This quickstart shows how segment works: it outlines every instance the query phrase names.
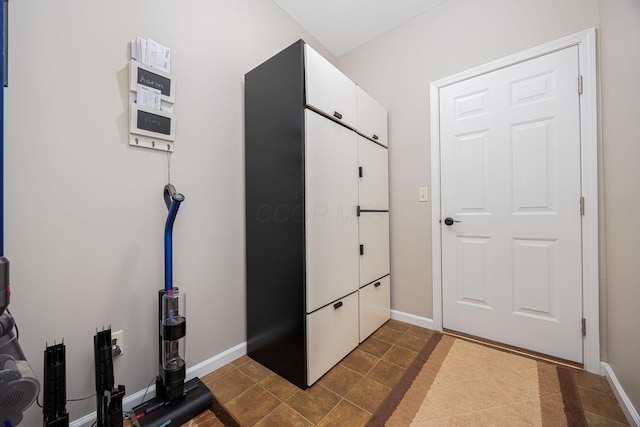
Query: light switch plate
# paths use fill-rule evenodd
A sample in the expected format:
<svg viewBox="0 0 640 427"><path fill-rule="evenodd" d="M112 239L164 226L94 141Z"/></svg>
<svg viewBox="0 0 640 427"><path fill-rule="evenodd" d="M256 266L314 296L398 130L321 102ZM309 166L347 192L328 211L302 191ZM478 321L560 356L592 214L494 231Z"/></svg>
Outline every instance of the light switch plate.
<svg viewBox="0 0 640 427"><path fill-rule="evenodd" d="M419 196L418 201L421 202L428 202L429 200L429 188L427 187L420 187L419 190Z"/></svg>

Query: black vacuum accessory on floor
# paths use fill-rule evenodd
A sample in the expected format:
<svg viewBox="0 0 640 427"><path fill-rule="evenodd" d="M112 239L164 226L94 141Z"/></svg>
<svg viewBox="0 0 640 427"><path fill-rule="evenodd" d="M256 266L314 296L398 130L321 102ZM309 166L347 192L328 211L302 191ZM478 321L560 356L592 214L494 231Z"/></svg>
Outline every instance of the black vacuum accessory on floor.
<svg viewBox="0 0 640 427"><path fill-rule="evenodd" d="M123 427L123 414L122 403L125 393L125 386L121 385L115 386L113 363L112 343L111 328L96 333L94 337L94 355L96 396L97 408L97 427Z"/></svg>
<svg viewBox="0 0 640 427"><path fill-rule="evenodd" d="M43 427L69 427L69 415L66 409L66 348L63 342L52 346L47 346L44 352L44 378L43 411Z"/></svg>

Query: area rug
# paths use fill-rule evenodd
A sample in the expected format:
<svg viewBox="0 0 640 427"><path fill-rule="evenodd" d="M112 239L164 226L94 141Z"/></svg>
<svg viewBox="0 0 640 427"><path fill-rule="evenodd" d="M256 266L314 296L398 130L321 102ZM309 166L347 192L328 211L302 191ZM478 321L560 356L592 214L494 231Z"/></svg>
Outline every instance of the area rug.
<svg viewBox="0 0 640 427"><path fill-rule="evenodd" d="M427 343L405 374L369 420L367 427L382 426L542 426L587 426L580 402L576 386L569 368L536 360L445 335L435 334Z"/></svg>

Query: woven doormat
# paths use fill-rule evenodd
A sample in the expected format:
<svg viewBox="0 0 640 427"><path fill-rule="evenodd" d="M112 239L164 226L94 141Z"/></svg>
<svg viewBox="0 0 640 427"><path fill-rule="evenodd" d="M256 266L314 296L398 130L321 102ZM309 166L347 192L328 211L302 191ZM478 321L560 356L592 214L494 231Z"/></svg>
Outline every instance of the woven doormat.
<svg viewBox="0 0 640 427"><path fill-rule="evenodd" d="M420 352L411 366L368 422L367 426L563 426L587 426L572 374L568 368L536 360L445 335L435 334Z"/></svg>

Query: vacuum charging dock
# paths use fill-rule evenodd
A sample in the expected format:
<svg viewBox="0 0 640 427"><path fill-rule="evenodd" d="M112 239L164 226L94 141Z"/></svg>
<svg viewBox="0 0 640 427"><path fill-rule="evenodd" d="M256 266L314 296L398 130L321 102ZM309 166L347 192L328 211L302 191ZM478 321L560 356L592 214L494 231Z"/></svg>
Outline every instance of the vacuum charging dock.
<svg viewBox="0 0 640 427"><path fill-rule="evenodd" d="M172 425L179 425L186 422L212 406L213 402L213 397L210 391L198 377L185 382L185 354L184 356L186 329L186 296L174 287L170 291L160 290L158 295L160 328L159 343L159 360L160 364L159 375L156 379L156 397L134 408L132 420L134 426L143 427L162 427Z"/></svg>
<svg viewBox="0 0 640 427"><path fill-rule="evenodd" d="M182 400L175 404L165 405L164 399L158 396L138 406L133 409L134 414L131 420L134 426L141 427L154 427L174 425L178 426L188 421L200 413L210 408L213 403L213 398L211 392L201 380L196 377L184 383L184 390L185 394Z"/></svg>

